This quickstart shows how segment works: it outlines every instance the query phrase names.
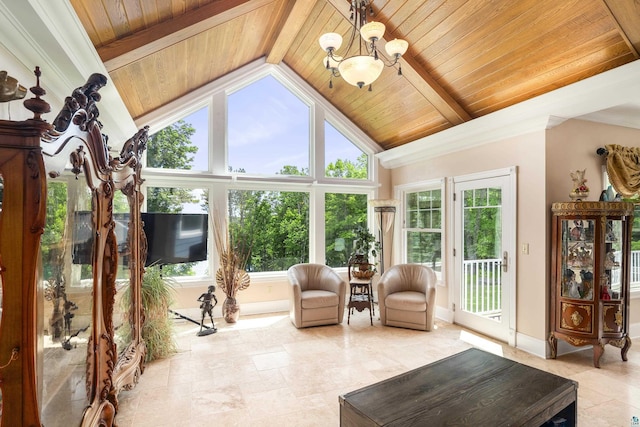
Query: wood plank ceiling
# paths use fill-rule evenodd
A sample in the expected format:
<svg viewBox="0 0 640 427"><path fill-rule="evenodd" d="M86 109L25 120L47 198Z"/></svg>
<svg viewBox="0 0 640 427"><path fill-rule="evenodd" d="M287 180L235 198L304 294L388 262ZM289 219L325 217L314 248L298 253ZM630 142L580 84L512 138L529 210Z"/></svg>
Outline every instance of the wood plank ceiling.
<svg viewBox="0 0 640 427"><path fill-rule="evenodd" d="M329 89L329 73L321 66L324 53L317 42L321 34L332 31L349 36L349 0L70 0L133 118L138 118L262 57L269 63L285 63L384 149L396 147L636 60L640 49L640 1L631 0L374 0L374 19L386 24L385 40L400 38L409 41L409 49L402 59L402 76L386 68L370 92L334 78L333 89Z"/></svg>

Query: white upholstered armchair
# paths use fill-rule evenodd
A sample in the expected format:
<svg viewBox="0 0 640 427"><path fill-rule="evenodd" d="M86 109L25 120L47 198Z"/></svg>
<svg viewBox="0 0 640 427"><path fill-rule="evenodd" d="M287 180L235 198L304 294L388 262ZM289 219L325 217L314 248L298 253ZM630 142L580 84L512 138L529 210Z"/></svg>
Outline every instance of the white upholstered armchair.
<svg viewBox="0 0 640 427"><path fill-rule="evenodd" d="M430 331L433 327L435 314L435 307L436 285L437 278L435 273L431 268L417 264L400 264L392 267L384 273L378 283L378 299L380 314L380 318L382 325Z"/></svg>
<svg viewBox="0 0 640 427"><path fill-rule="evenodd" d="M296 264L289 268L287 273L290 284L290 315L292 323L298 328L341 323L343 321L347 283L330 267L322 264Z"/></svg>

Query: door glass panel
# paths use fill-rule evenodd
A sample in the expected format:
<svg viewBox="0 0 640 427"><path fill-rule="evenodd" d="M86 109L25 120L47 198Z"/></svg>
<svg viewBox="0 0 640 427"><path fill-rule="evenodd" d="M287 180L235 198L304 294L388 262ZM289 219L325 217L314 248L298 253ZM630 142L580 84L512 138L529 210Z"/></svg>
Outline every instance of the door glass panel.
<svg viewBox="0 0 640 427"><path fill-rule="evenodd" d="M47 206L46 223L41 245L42 266L40 275L44 290L44 338L42 409L42 423L47 426L76 425L88 403L86 391L86 373L87 345L91 331L93 278L91 261L93 247L85 242L94 234L90 217L83 213L91 211L91 197L90 192L83 181L71 179L68 184L63 181L49 181L47 189Z"/></svg>
<svg viewBox="0 0 640 427"><path fill-rule="evenodd" d="M594 236L595 224L594 220L585 220L575 219L575 220L562 220L562 231L563 245L562 249L563 259L562 266L563 278L561 292L562 297L569 298L591 300L593 299L594 262Z"/></svg>
<svg viewBox="0 0 640 427"><path fill-rule="evenodd" d="M502 311L502 221L501 188L481 188L477 189L463 190L462 194L463 206L462 210L463 244L463 285L461 291L461 298L462 310L480 316L497 321L501 321Z"/></svg>

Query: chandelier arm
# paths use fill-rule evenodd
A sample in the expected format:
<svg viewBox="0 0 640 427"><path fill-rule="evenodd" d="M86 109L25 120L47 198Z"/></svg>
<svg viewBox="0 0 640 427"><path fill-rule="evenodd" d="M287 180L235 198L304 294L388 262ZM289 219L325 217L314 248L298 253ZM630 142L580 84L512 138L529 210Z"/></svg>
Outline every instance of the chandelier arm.
<svg viewBox="0 0 640 427"><path fill-rule="evenodd" d="M386 67L393 67L398 64L400 63L400 57L395 57L393 61L389 60L386 58L382 56L381 55L380 60L382 60Z"/></svg>

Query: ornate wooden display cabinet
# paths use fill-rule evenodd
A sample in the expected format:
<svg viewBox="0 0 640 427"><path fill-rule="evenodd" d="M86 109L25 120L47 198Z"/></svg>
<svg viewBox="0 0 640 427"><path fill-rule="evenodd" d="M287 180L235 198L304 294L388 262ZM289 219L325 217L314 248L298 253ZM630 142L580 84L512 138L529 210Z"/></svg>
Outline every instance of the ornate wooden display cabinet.
<svg viewBox="0 0 640 427"><path fill-rule="evenodd" d="M600 368L599 362L607 343L621 348L621 358L626 361L631 342L628 332L630 244L633 209L633 204L624 202L563 202L552 204L552 258L551 297L551 332L549 338L552 359L557 356L557 338L561 339L575 346L593 345L593 366Z"/></svg>
<svg viewBox="0 0 640 427"><path fill-rule="evenodd" d="M40 240L45 223L46 192L46 176L40 146L40 137L52 126L39 118L40 114L49 111L49 105L38 97L25 102L30 104L35 118L19 122L0 120L0 326L0 426L40 426L37 392L36 354L38 345L38 330L36 303L37 285L37 263ZM37 84L31 91L40 95L44 93Z"/></svg>

